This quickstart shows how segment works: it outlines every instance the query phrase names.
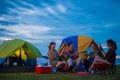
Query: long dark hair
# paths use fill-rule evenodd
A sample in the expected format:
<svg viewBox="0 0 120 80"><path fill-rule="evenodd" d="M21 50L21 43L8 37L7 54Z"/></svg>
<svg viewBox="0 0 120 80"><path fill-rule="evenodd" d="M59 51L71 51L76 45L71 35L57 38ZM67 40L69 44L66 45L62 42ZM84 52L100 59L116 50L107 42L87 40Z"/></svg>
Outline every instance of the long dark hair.
<svg viewBox="0 0 120 80"><path fill-rule="evenodd" d="M69 42L68 45L69 47L72 43L73 45L73 42Z"/></svg>
<svg viewBox="0 0 120 80"><path fill-rule="evenodd" d="M111 43L111 44L115 50L117 50L117 46L116 42L111 39L108 39L107 42L107 44Z"/></svg>
<svg viewBox="0 0 120 80"><path fill-rule="evenodd" d="M50 51L52 45L57 43L53 42L51 42L48 47Z"/></svg>

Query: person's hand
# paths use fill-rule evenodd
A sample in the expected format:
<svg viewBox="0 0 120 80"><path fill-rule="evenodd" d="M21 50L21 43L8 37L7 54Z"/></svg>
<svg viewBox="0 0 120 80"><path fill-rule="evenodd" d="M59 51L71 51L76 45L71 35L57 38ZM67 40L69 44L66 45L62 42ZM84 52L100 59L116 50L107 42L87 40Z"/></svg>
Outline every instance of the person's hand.
<svg viewBox="0 0 120 80"><path fill-rule="evenodd" d="M64 52L64 48L60 51L58 51L59 55L62 56Z"/></svg>
<svg viewBox="0 0 120 80"><path fill-rule="evenodd" d="M103 49L101 45L98 46L100 47L98 47L101 52Z"/></svg>
<svg viewBox="0 0 120 80"><path fill-rule="evenodd" d="M79 56L77 52L74 52L72 56L77 57Z"/></svg>

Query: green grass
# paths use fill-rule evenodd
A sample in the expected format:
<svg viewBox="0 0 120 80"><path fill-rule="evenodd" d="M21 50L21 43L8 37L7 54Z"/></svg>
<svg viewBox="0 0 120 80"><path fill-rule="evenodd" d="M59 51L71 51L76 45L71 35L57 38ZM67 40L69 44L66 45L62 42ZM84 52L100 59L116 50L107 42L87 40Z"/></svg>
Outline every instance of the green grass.
<svg viewBox="0 0 120 80"><path fill-rule="evenodd" d="M35 72L33 73L0 73L0 80L120 80L120 66L117 66L117 72L114 74L100 75L86 75L82 76L74 74L36 74Z"/></svg>

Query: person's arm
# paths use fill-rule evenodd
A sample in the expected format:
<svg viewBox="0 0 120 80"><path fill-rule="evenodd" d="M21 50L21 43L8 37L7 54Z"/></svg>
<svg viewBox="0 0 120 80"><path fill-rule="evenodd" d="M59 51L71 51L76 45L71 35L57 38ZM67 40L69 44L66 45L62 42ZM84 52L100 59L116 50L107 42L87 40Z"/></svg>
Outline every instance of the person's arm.
<svg viewBox="0 0 120 80"><path fill-rule="evenodd" d="M61 51L58 51L59 56L62 56L65 49L64 47Z"/></svg>
<svg viewBox="0 0 120 80"><path fill-rule="evenodd" d="M106 57L106 53L102 50L99 51L102 53L103 57Z"/></svg>
<svg viewBox="0 0 120 80"><path fill-rule="evenodd" d="M50 60L54 60L53 55L52 54L53 50L49 50L48 55L48 56Z"/></svg>
<svg viewBox="0 0 120 80"><path fill-rule="evenodd" d="M101 53L102 53L103 57L106 57L106 54L100 44L99 48L98 48Z"/></svg>
<svg viewBox="0 0 120 80"><path fill-rule="evenodd" d="M71 57L75 57L75 58L79 57L79 55L77 51L74 51L72 55L71 56Z"/></svg>

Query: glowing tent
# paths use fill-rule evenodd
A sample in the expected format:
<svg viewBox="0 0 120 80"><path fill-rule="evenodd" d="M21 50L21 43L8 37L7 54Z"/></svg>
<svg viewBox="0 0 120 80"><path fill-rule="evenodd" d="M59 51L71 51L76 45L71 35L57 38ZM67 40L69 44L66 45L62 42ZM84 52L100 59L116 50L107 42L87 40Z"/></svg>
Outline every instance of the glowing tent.
<svg viewBox="0 0 120 80"><path fill-rule="evenodd" d="M39 50L32 44L26 41L19 39L15 39L8 41L4 43L0 46L0 64L2 64L5 60L7 58L11 56L15 56L15 55L19 57L21 57L22 60L28 60L30 64L37 64L33 61L35 61L36 57L42 57L42 56Z"/></svg>

